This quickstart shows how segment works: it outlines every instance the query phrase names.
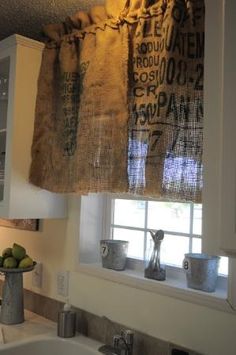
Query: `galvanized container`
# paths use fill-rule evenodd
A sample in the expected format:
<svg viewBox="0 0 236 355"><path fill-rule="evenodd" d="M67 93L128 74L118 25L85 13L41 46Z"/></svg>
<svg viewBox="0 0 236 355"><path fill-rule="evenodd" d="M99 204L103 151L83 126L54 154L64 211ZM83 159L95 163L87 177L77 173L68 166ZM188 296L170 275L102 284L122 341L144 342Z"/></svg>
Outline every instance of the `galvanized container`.
<svg viewBox="0 0 236 355"><path fill-rule="evenodd" d="M23 323L24 321L24 310L23 287L23 273L21 272L17 273L5 272L5 278L3 286L2 298L1 315L0 320L1 318L1 323L9 325Z"/></svg>
<svg viewBox="0 0 236 355"><path fill-rule="evenodd" d="M24 310L23 287L23 273L32 271L37 263L34 261L33 265L27 268L16 268L8 269L0 266L0 273L2 273L6 276L3 284L2 297L2 303L1 308L0 319L1 323L9 325L14 324L18 324L24 322Z"/></svg>
<svg viewBox="0 0 236 355"><path fill-rule="evenodd" d="M121 271L125 269L129 242L128 241L118 240L101 240L100 243L100 251L102 259L102 266L105 268Z"/></svg>
<svg viewBox="0 0 236 355"><path fill-rule="evenodd" d="M69 311L64 310L60 312L59 311L58 316L57 331L57 335L60 337L67 338L74 337L76 333L76 313L73 311L67 310Z"/></svg>
<svg viewBox="0 0 236 355"><path fill-rule="evenodd" d="M217 278L218 274L218 270L220 257L201 253L189 253L185 254L185 258L183 262L183 267L186 272L187 285L189 288L196 289L207 292L214 292L216 288Z"/></svg>

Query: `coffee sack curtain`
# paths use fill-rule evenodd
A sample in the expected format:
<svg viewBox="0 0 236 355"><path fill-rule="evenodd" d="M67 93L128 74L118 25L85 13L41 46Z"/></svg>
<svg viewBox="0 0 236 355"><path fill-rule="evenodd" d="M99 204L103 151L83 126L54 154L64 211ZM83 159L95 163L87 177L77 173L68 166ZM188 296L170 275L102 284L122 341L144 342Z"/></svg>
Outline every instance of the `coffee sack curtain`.
<svg viewBox="0 0 236 355"><path fill-rule="evenodd" d="M44 51L39 81L30 175L30 181L36 185L51 191L84 193L95 192L129 193L167 199L201 201L202 179L203 90L204 26L204 0L135 0L115 2L107 0L105 7L94 7L88 14L81 12L67 19L63 24L47 26L45 30L48 40Z"/></svg>
<svg viewBox="0 0 236 355"><path fill-rule="evenodd" d="M131 31L131 49L130 53L132 66L130 76L129 104L130 102L128 168L129 188L130 192L169 199L201 201L202 179L203 100L203 68L204 46L204 2L192 0L169 0L167 1L151 1L133 1L127 19L132 24Z"/></svg>

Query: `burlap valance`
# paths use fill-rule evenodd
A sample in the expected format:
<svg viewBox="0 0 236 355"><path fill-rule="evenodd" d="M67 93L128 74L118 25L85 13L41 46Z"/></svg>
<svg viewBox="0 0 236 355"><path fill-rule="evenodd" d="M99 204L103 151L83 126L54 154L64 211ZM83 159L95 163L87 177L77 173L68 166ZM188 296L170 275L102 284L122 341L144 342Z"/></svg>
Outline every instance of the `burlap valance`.
<svg viewBox="0 0 236 355"><path fill-rule="evenodd" d="M204 34L204 0L136 0L115 2L108 0L105 7L95 7L88 13L80 12L69 18L62 24L50 25L45 28L47 39L42 62L39 80L30 175L30 181L36 185L54 192L108 192L131 193L170 199L200 201L202 186L203 82Z"/></svg>

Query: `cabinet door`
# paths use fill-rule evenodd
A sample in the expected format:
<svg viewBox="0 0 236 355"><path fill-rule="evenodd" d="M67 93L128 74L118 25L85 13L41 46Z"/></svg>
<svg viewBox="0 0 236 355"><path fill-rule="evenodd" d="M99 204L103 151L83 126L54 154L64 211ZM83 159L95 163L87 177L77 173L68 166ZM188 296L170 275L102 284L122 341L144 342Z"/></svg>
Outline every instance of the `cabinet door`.
<svg viewBox="0 0 236 355"><path fill-rule="evenodd" d="M6 144L7 121L8 103L8 94L9 78L10 58L9 57L0 59L0 201L3 201L4 197L4 191L5 171L5 166Z"/></svg>
<svg viewBox="0 0 236 355"><path fill-rule="evenodd" d="M236 90L234 86L236 81L235 59L236 57L236 0L206 0L206 15L205 32L206 36L205 47L204 112L204 175L203 206L203 251L220 255L236 252L236 105Z"/></svg>
<svg viewBox="0 0 236 355"><path fill-rule="evenodd" d="M18 35L14 35L0 42L0 81L1 79L1 69L3 78L7 75L8 83L8 95L2 94L3 98L0 103L0 218L64 218L67 213L67 205L66 197L61 194L55 194L37 187L29 183L28 179L31 160L31 147L34 128L34 118L37 93L37 84L41 63L43 44ZM4 169L1 170L1 153L5 153L5 161L3 160ZM3 130L1 134L1 126Z"/></svg>
<svg viewBox="0 0 236 355"><path fill-rule="evenodd" d="M221 233L221 241L220 245L223 250L236 253L236 0L226 0L224 3L224 21L223 44L224 53L223 54L223 88L222 123L222 149L221 154L222 158L221 167Z"/></svg>

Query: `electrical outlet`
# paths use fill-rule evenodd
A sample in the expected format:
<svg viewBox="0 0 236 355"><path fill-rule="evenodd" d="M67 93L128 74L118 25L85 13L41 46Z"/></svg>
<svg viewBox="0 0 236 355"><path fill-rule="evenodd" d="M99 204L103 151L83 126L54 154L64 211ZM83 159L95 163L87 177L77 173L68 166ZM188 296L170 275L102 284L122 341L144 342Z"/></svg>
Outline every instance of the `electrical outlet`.
<svg viewBox="0 0 236 355"><path fill-rule="evenodd" d="M63 297L67 297L68 296L69 278L69 271L58 271L57 274L57 294L63 296Z"/></svg>
<svg viewBox="0 0 236 355"><path fill-rule="evenodd" d="M34 270L32 272L32 286L34 287L41 288L42 286L42 280L43 266L41 262L37 262L37 264L35 266Z"/></svg>

